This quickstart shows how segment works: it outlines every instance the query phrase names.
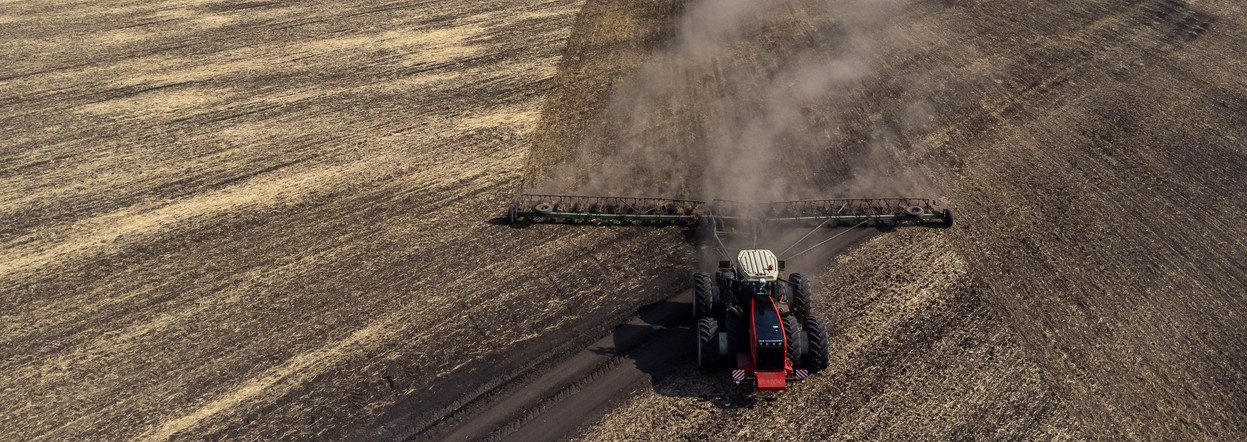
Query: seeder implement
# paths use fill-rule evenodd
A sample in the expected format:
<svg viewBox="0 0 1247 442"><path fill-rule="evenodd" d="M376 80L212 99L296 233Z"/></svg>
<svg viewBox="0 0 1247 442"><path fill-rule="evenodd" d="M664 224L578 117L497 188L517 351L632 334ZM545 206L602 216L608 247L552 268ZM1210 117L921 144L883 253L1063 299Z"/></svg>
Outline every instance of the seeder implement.
<svg viewBox="0 0 1247 442"><path fill-rule="evenodd" d="M935 199L902 198L880 199L836 199L793 201L753 204L722 200L708 202L677 199L521 194L514 199L508 211L509 220L513 223L580 223L635 225L669 225L692 226L713 223L717 227L733 224L758 223L781 226L827 226L937 224L951 227L953 220L952 210L941 207Z"/></svg>
<svg viewBox="0 0 1247 442"><path fill-rule="evenodd" d="M701 201L654 198L577 196L521 194L517 196L510 206L508 213L510 222L562 223L584 221L603 223L658 225L695 225L702 217L698 214L704 205Z"/></svg>

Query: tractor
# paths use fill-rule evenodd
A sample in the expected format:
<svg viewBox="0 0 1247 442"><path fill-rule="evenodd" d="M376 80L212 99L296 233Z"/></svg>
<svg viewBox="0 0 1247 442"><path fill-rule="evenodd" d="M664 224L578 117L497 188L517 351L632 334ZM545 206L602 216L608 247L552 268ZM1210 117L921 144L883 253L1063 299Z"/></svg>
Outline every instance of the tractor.
<svg viewBox="0 0 1247 442"><path fill-rule="evenodd" d="M733 381L739 384L752 379L759 391L785 390L791 380L804 383L809 374L826 368L829 361L829 338L825 321L813 313L809 279L797 272L784 276L785 262L770 250L756 248L759 236L768 228L813 227L793 247L822 227L848 227L918 225L953 226L953 212L933 199L896 198L888 199L832 199L749 204L720 200L708 202L680 199L518 194L508 208L507 219L513 226L534 223L557 223L577 225L619 225L682 226L696 229L703 242L716 248L723 258L714 274L699 271L692 276L693 315L696 320L698 366L708 371L731 367ZM723 239L743 236L756 247L741 248L732 261L728 245L742 242ZM803 254L836 237L832 237L793 256Z"/></svg>
<svg viewBox="0 0 1247 442"><path fill-rule="evenodd" d="M738 384L748 379L756 380L757 390L785 390L789 381L804 381L809 372L826 369L829 358L828 335L824 320L811 312L810 282L800 273L789 274L786 280L780 277L785 266L772 251L763 249L748 249L738 252L735 265L728 261L721 261L713 279L709 273L693 273L693 314L696 319L698 366L706 370L714 370L725 365L732 367L732 380Z"/></svg>

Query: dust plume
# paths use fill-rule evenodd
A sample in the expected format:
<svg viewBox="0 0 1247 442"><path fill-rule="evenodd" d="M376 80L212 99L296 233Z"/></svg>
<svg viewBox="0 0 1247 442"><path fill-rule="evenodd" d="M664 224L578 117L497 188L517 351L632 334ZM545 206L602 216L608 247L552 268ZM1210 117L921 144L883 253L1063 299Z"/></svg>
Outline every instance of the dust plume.
<svg viewBox="0 0 1247 442"><path fill-rule="evenodd" d="M913 168L900 166L919 149L905 133L929 118L930 109L911 93L876 101L870 109L848 104L863 102L864 81L876 75L872 62L881 54L908 41L888 26L888 18L900 9L897 1L816 2L805 0L760 1L746 0L704 0L688 3L675 26L676 34L629 77L615 85L603 112L589 122L568 160L555 170L554 178L532 190L555 193L765 201L837 197L927 196L932 192L925 178Z"/></svg>

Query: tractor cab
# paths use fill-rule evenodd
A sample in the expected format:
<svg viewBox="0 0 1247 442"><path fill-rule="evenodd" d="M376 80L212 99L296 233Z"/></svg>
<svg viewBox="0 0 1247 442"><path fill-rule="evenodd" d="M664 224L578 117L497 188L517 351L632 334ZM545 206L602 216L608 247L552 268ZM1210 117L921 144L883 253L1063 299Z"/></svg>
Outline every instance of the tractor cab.
<svg viewBox="0 0 1247 442"><path fill-rule="evenodd" d="M763 249L747 249L740 252L737 257L737 261L739 265L739 272L742 279L757 281L761 279L772 283L780 278L780 263L776 256L772 251Z"/></svg>
<svg viewBox="0 0 1247 442"><path fill-rule="evenodd" d="M741 281L743 292L754 297L769 297L778 302L780 300L779 281L782 264L770 250L760 249L741 250L737 258L738 267L736 272Z"/></svg>

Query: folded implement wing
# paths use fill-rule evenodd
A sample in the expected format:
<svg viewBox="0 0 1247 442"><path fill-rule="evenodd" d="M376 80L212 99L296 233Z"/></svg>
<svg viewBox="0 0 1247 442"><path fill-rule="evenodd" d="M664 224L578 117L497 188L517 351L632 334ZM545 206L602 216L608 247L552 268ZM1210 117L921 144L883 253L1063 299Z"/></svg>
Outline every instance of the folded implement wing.
<svg viewBox="0 0 1247 442"><path fill-rule="evenodd" d="M580 223L634 225L671 225L690 226L708 224L757 223L795 226L829 226L931 224L951 226L953 221L952 211L944 207L935 199L909 198L835 199L792 201L752 204L723 200L705 201L657 198L521 194L516 196L509 207L508 216L511 223Z"/></svg>

